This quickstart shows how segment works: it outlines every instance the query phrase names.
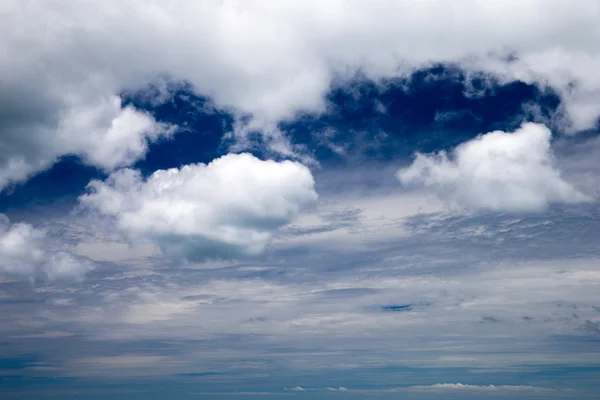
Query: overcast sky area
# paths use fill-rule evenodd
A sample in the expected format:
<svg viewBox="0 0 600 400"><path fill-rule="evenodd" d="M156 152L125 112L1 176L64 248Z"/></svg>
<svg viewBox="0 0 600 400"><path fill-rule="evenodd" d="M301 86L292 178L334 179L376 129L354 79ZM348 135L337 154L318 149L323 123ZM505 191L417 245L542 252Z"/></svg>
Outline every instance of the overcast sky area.
<svg viewBox="0 0 600 400"><path fill-rule="evenodd" d="M8 399L406 399L411 400L598 399L600 388L600 0L376 0L89 0L4 0L0 2L0 397Z"/></svg>

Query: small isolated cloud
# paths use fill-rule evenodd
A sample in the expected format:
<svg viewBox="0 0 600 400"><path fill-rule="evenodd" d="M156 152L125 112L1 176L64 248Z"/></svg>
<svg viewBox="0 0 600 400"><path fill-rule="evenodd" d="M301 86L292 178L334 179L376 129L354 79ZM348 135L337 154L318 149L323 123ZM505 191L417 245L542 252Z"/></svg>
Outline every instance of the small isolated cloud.
<svg viewBox="0 0 600 400"><path fill-rule="evenodd" d="M91 262L63 251L50 250L45 231L35 228L31 224L21 223L12 224L4 215L0 213L0 274L13 277L27 278L33 280L37 278L44 278L51 281L62 280L81 280L88 271L92 269Z"/></svg>
<svg viewBox="0 0 600 400"><path fill-rule="evenodd" d="M249 154L229 154L206 164L187 165L179 169L158 170L145 180L137 170L125 169L112 173L106 181L92 181L88 186L90 192L79 199L84 205L116 220L119 227L130 236L154 239L164 252L197 261L255 256L263 252L276 230L289 222L303 210L313 207L317 199L312 175L309 169L300 163L289 161L278 162L260 160Z"/></svg>
<svg viewBox="0 0 600 400"><path fill-rule="evenodd" d="M403 185L431 188L441 197L470 208L485 210L517 212L538 211L545 209L552 203L575 203L589 200L562 178L560 172L553 164L553 158L550 143L551 131L541 124L527 123L514 132L493 131L461 144L449 153L444 151L434 154L417 154L413 164L397 171L397 177Z"/></svg>
<svg viewBox="0 0 600 400"><path fill-rule="evenodd" d="M329 387L328 386L326 390L336 392L348 392L348 389L342 386L341 386L337 388Z"/></svg>
<svg viewBox="0 0 600 400"><path fill-rule="evenodd" d="M295 386L297 387L289 388L284 388L284 390L288 391L303 392L307 390L299 386Z"/></svg>

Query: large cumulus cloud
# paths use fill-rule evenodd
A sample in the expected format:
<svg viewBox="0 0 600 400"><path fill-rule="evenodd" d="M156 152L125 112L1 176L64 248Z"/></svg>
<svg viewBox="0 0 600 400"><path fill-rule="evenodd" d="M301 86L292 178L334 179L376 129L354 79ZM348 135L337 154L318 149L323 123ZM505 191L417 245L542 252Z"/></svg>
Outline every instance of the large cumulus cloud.
<svg viewBox="0 0 600 400"><path fill-rule="evenodd" d="M325 108L324 95L335 76L349 76L359 69L373 80L405 73L433 62L454 62L469 70L484 70L508 81L518 79L552 87L561 95L569 126L576 131L593 127L600 112L600 82L596 72L600 66L599 27L600 5L597 1L539 0L488 2L472 0L449 2L444 0L328 1L206 1L108 0L99 5L92 2L26 0L4 0L0 17L0 145L7 150L0 160L0 185L24 179L53 162L59 154L80 154L90 163L104 167L126 164L144 154L144 143L164 131L145 115L105 105L118 103L114 96L126 90L135 90L159 76L191 82L198 91L211 97L217 105L229 107L240 114L254 116L235 127L238 139L254 128L269 137L274 149L290 154L290 147L277 128L276 121L293 118L300 111L319 112ZM129 151L119 152L115 140L102 140L114 134L115 124ZM84 140L91 132L98 140Z"/></svg>
<svg viewBox="0 0 600 400"><path fill-rule="evenodd" d="M560 172L553 164L553 158L550 145L551 133L549 129L539 124L527 123L513 133L498 131L491 132L461 144L451 151L450 155L444 151L434 154L418 154L411 165L398 171L397 178L406 186L421 186L434 189L440 196L468 207L479 209L499 211L541 211L553 202L564 203L577 203L588 199L562 178Z"/></svg>
<svg viewBox="0 0 600 400"><path fill-rule="evenodd" d="M137 170L125 169L113 173L106 181L92 181L89 185L90 192L80 198L84 205L116 220L118 227L131 236L154 239L165 252L193 260L242 257L258 255L264 250L275 231L305 209L312 207L317 199L313 178L309 170L301 164L290 161L261 161L248 153L238 154L229 154L206 164L186 165L179 169L158 170L145 180Z"/></svg>

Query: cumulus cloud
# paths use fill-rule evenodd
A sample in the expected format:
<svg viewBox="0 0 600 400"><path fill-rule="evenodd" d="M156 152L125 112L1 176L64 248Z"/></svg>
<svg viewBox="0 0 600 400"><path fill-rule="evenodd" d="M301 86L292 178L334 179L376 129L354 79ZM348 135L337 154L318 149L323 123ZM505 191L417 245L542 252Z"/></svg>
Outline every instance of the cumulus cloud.
<svg viewBox="0 0 600 400"><path fill-rule="evenodd" d="M81 258L64 251L59 251L51 249L48 243L45 231L35 228L31 224L21 223L11 224L6 216L0 213L0 273L9 277L19 277L31 279L44 278L51 281L62 280L81 280L88 271L92 269L92 264Z"/></svg>
<svg viewBox="0 0 600 400"><path fill-rule="evenodd" d="M106 181L92 181L89 185L90 192L79 199L84 205L101 213L115 218L120 229L133 236L155 239L164 252L183 256L188 259L197 260L244 257L258 255L264 250L275 231L289 222L302 211L313 206L317 199L313 178L309 169L299 163L290 161L261 161L248 153L226 155L207 164L187 165L179 169L158 170L145 180L137 170L125 169L112 173Z"/></svg>
<svg viewBox="0 0 600 400"><path fill-rule="evenodd" d="M589 200L562 178L560 172L554 165L550 142L551 138L551 131L543 125L527 123L514 132L493 131L459 145L448 154L445 150L435 154L417 154L413 164L397 171L397 177L403 185L433 188L440 196L471 208L498 211L538 211L547 208L550 203L574 203Z"/></svg>
<svg viewBox="0 0 600 400"><path fill-rule="evenodd" d="M70 141L73 148L72 153L81 155L84 161L108 171L119 167L128 166L144 156L147 150L148 143L170 135L173 131L174 127L158 123L148 114L137 110L130 106L122 107L120 98L115 95L89 108L72 110L63 125L59 127L59 132L65 141Z"/></svg>
<svg viewBox="0 0 600 400"><path fill-rule="evenodd" d="M299 111L318 112L325 110L324 95L335 77L352 75L357 69L374 79L395 76L434 62L454 62L466 69L493 73L508 81L518 79L551 87L561 95L570 125L576 130L592 128L600 112L600 81L596 72L600 64L599 34L600 5L597 1L539 0L488 2L469 0L463 2L392 0L378 2L298 0L282 3L271 1L204 1L178 0L167 3L158 1L110 0L99 8L87 2L5 0L0 18L0 54L5 55L0 69L0 134L4 157L0 161L0 185L21 180L51 164L60 155L73 153L104 169L126 164L144 154L144 143L163 131L147 115L114 106L119 93L139 88L160 76L190 82L198 92L210 96L217 106L230 107L240 115L252 115L248 122L236 124L236 136L241 140L248 131L257 130L271 138L273 148L287 155L294 151L277 129L277 121L293 118Z"/></svg>
<svg viewBox="0 0 600 400"><path fill-rule="evenodd" d="M62 110L58 119L53 117L51 121L40 122L26 110L18 110L19 104L12 104L0 112L0 146L3 150L0 154L0 190L10 184L22 181L36 173L49 167L61 156L68 154L78 155L87 163L107 171L131 164L145 155L148 143L161 137L168 137L175 128L157 122L148 114L137 110L130 106L123 108L119 96L110 96L88 104L75 104ZM0 104L11 100L0 99Z"/></svg>

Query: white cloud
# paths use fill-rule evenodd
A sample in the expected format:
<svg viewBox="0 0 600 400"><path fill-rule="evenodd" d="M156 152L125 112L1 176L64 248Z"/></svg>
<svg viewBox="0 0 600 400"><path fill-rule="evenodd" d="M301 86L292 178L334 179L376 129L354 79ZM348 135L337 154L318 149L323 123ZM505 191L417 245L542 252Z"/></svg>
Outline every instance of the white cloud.
<svg viewBox="0 0 600 400"><path fill-rule="evenodd" d="M148 142L155 141L162 136L167 137L173 132L173 128L156 122L149 114L138 111L130 106L122 108L120 98L115 95L89 108L71 110L59 128L59 137L66 142L70 141L73 148L72 152L80 155L88 163L109 171L119 167L128 166L144 156L147 150Z"/></svg>
<svg viewBox="0 0 600 400"><path fill-rule="evenodd" d="M123 108L119 96L110 96L101 98L91 104L76 104L57 111L60 115L52 117L52 121L40 122L27 110L15 110L18 104L10 104L6 113L23 113L23 121L10 121L14 116L0 115L0 147L4 148L0 155L0 190L9 184L23 181L36 173L50 167L61 155L74 154L80 156L86 163L108 171L115 168L129 165L145 155L148 143L162 136L167 137L173 133L173 127L158 123L148 114L136 110L130 106Z"/></svg>
<svg viewBox="0 0 600 400"><path fill-rule="evenodd" d="M488 392L537 392L535 393L544 392L556 392L556 390L548 388L525 385L473 385L457 383L445 383L441 384L437 384L426 386L413 386L409 388L409 390L428 391L465 391Z"/></svg>
<svg viewBox="0 0 600 400"><path fill-rule="evenodd" d="M297 387L289 388L284 388L284 390L290 391L303 392L307 390L299 386L295 386Z"/></svg>
<svg viewBox="0 0 600 400"><path fill-rule="evenodd" d="M303 210L313 206L317 199L313 178L308 168L298 163L290 161L277 162L260 160L249 154L228 154L207 164L186 165L180 169L158 170L145 180L138 171L126 169L115 172L105 182L93 181L88 185L91 192L79 198L83 204L104 214L115 218L120 229L133 236L155 239L164 252L181 255L192 260L202 260L214 258L232 258L257 255L263 251L278 228L288 223Z"/></svg>
<svg viewBox="0 0 600 400"><path fill-rule="evenodd" d="M1 227L0 234L1 261L0 262L1 272L13 275L33 275L35 272L35 265L43 261L44 253L38 248L38 244L43 238L43 233L35 229L30 224L18 224L10 225L10 222L5 218Z"/></svg>
<svg viewBox="0 0 600 400"><path fill-rule="evenodd" d="M449 392L504 393L518 393L521 395L533 395L542 393L547 395L564 393L565 392L574 392L574 390L568 389L558 390L549 388L526 385L473 385L457 383L447 383L439 384L429 385L421 385L383 389L350 389L340 386L339 388L327 387L325 389L319 388L305 388L298 386L291 388L284 388L285 391L289 391L304 392L308 391L313 392L341 392L359 394L380 394L410 392L426 392L445 393Z"/></svg>
<svg viewBox="0 0 600 400"><path fill-rule="evenodd" d="M582 51L566 51L559 46L543 52L522 54L518 59L508 63L492 58L477 60L476 68L491 72L505 82L519 80L528 83L534 83L551 88L558 93L562 101L560 111L564 112L564 117L559 114L553 117L560 117L558 123L561 128L571 132L595 128L600 114L600 79L596 72L600 66L600 56Z"/></svg>
<svg viewBox="0 0 600 400"><path fill-rule="evenodd" d="M539 124L527 123L513 133L498 131L488 133L466 142L453 149L450 155L444 151L434 154L418 154L411 165L398 171L397 176L401 183L408 186L419 186L432 188L442 197L468 207L500 211L538 211L547 208L550 203L575 203L589 200L563 179L559 171L553 166L553 157L550 143L551 133L549 129Z"/></svg>
<svg viewBox="0 0 600 400"><path fill-rule="evenodd" d="M330 391L339 392L348 392L348 389L344 387L341 386L337 388L329 387L328 386L326 390Z"/></svg>
<svg viewBox="0 0 600 400"><path fill-rule="evenodd" d="M0 126L3 155L0 164L0 186L25 179L30 175L49 166L59 155L75 153L97 166L110 169L144 155L144 143L164 131L146 115L116 108L118 94L125 90L134 90L160 76L192 82L198 92L211 96L216 104L254 115L248 125L238 124L237 134L240 138L251 129L261 130L271 138L272 147L287 155L291 147L276 129L276 121L294 117L298 111L322 111L325 106L324 95L336 75L348 75L359 69L373 79L405 73L432 62L456 62L468 69L480 69L497 74L507 81L518 79L550 86L560 93L574 130L592 128L600 111L600 80L596 72L600 63L599 34L600 6L597 1L539 0L492 2L469 0L459 2L392 0L378 2L375 7L370 1L258 1L204 1L178 0L167 3L157 1L111 0L99 8L86 2L5 0L0 18L0 76ZM513 50L519 57L511 62L492 55Z"/></svg>
<svg viewBox="0 0 600 400"><path fill-rule="evenodd" d="M65 251L50 250L45 231L35 228L31 224L22 223L12 224L4 215L0 213L0 273L10 277L24 277L32 280L42 277L51 281L60 280L81 280L92 267L90 263Z"/></svg>

